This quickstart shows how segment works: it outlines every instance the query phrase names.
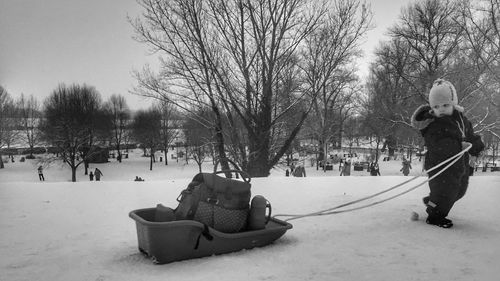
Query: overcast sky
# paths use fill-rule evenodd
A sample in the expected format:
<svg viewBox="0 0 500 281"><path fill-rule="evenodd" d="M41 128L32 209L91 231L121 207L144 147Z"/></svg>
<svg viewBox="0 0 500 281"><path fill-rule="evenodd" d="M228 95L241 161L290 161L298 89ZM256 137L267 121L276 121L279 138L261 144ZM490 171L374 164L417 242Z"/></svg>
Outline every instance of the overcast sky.
<svg viewBox="0 0 500 281"><path fill-rule="evenodd" d="M133 70L141 69L144 64L149 63L154 66L158 56L148 54L146 46L132 40L133 30L127 20L127 15L134 17L142 10L135 0L0 0L0 83L15 99L22 93L29 95L33 94L42 102L59 83L84 83L95 86L105 100L113 93L124 95L130 107L134 109L149 107L149 101L129 93L135 82L131 74ZM361 73L366 74L369 60L374 49L383 38L387 28L393 25L399 17L401 8L412 0L371 0L371 5L374 16L373 20L377 27L369 32L364 46L365 58L360 64L362 68Z"/></svg>

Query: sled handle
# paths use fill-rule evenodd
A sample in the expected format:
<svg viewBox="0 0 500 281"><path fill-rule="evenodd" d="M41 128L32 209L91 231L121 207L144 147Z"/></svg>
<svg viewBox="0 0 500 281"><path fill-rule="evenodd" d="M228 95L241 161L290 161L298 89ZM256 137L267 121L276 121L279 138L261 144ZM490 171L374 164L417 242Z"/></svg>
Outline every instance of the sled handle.
<svg viewBox="0 0 500 281"><path fill-rule="evenodd" d="M242 171L241 170L237 164L233 161L227 158L224 159L226 159L228 163L232 164L234 168L234 170L238 170ZM214 173L217 172L218 166L221 161L220 159L222 158L220 158L215 162L214 169Z"/></svg>
<svg viewBox="0 0 500 281"><path fill-rule="evenodd" d="M227 158L226 159L227 161L234 166L234 169L224 170L217 171L220 160L220 159L217 160L214 166L214 174L227 173L235 173L236 177L237 178L238 178L238 174L241 175L242 179L246 182L249 183L251 180L251 178L249 174L241 170L237 164L233 161Z"/></svg>
<svg viewBox="0 0 500 281"><path fill-rule="evenodd" d="M249 183L250 183L251 179L250 175L249 174L245 172L240 170L230 169L231 170L226 170L214 171L214 174L229 173L234 173L236 174L236 178L238 178L238 174L240 175L244 182Z"/></svg>

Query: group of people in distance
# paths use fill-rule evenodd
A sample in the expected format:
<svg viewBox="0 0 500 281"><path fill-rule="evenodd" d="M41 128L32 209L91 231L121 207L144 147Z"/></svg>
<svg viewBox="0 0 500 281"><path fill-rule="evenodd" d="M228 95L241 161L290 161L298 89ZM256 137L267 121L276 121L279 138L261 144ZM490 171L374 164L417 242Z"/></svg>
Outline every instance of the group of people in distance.
<svg viewBox="0 0 500 281"><path fill-rule="evenodd" d="M92 181L94 180L94 176L96 181L100 181L100 180L103 175L103 173L97 168L95 168L94 172L90 171L89 176L89 180ZM37 169L40 182L41 181L45 181L45 178L43 172L43 167L41 164Z"/></svg>

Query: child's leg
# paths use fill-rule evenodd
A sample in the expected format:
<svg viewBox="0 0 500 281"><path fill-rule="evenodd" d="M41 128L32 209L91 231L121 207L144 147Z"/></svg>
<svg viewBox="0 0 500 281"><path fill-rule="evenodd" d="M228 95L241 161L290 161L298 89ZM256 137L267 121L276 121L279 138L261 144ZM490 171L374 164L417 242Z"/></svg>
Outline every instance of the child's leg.
<svg viewBox="0 0 500 281"><path fill-rule="evenodd" d="M460 182L460 186L459 191L457 195L456 201L460 200L465 194L467 190L469 182L469 174L465 174L461 179Z"/></svg>
<svg viewBox="0 0 500 281"><path fill-rule="evenodd" d="M435 216L446 217L453 206L459 194L460 190L460 179L456 178L453 174L445 172L429 182L430 192L428 204L427 203L428 208L427 212L428 212L430 216Z"/></svg>

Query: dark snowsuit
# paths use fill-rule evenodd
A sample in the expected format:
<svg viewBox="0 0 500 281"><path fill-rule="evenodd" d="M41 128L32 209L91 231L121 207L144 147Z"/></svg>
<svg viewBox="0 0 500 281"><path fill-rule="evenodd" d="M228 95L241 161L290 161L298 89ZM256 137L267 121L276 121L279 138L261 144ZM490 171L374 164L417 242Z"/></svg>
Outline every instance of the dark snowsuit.
<svg viewBox="0 0 500 281"><path fill-rule="evenodd" d="M101 176L103 176L103 173L97 168L96 167L94 174L96 181L100 181Z"/></svg>
<svg viewBox="0 0 500 281"><path fill-rule="evenodd" d="M43 171L43 167L41 166L39 166L37 170L38 170L38 173L40 181L44 181L45 180L44 178Z"/></svg>
<svg viewBox="0 0 500 281"><path fill-rule="evenodd" d="M306 175L305 168L302 166L297 166L294 170L292 174L295 177L306 177Z"/></svg>
<svg viewBox="0 0 500 281"><path fill-rule="evenodd" d="M380 176L380 174L379 167L377 163L372 163L370 166L370 175L373 176Z"/></svg>
<svg viewBox="0 0 500 281"><path fill-rule="evenodd" d="M484 145L479 135L474 134L472 126L470 122L462 113L454 109L453 114L449 116L436 117L430 113L431 106L426 105L418 108L412 116L412 123L421 133L424 138L425 144L427 151L425 159L424 168L428 170L445 160L459 153L462 149L462 142L468 142L472 144L472 148L466 153L459 160L437 177L429 182L430 192L427 205L427 213L431 216L435 216L446 217L456 201L462 198L465 194L468 186L469 176L469 153L475 157L484 149ZM427 176L431 177L447 165L445 165L440 168L430 172Z"/></svg>
<svg viewBox="0 0 500 281"><path fill-rule="evenodd" d="M411 163L407 160L404 160L402 164L403 166L401 170L399 171L403 172L404 176L406 176L410 173L410 169L412 169Z"/></svg>

